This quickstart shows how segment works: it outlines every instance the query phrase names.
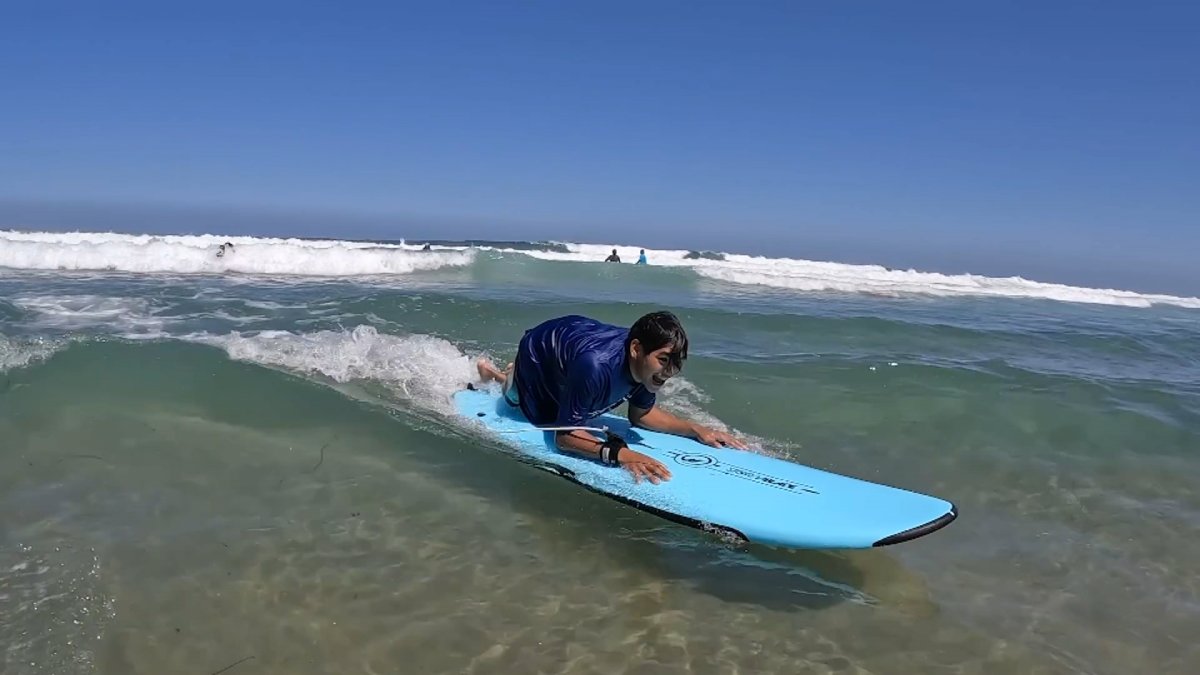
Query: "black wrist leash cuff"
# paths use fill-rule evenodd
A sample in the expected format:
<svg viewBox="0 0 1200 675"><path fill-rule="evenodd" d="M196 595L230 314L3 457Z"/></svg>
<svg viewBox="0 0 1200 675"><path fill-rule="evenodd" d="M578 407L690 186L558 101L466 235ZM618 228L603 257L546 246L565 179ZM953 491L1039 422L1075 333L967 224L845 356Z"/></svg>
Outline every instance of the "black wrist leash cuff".
<svg viewBox="0 0 1200 675"><path fill-rule="evenodd" d="M621 449L628 447L624 439L617 435L610 432L606 432L608 438L600 445L600 461L607 466L617 466L619 463L619 457Z"/></svg>

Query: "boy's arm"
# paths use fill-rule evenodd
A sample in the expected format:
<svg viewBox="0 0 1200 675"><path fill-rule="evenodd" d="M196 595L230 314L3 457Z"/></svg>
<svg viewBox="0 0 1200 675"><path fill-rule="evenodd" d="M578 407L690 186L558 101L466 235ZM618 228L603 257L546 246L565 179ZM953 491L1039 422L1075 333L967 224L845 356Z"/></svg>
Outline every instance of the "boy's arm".
<svg viewBox="0 0 1200 675"><path fill-rule="evenodd" d="M631 424L653 430L693 438L711 447L732 447L746 450L749 446L743 441L730 434L679 418L657 406L645 409L629 405L629 417Z"/></svg>

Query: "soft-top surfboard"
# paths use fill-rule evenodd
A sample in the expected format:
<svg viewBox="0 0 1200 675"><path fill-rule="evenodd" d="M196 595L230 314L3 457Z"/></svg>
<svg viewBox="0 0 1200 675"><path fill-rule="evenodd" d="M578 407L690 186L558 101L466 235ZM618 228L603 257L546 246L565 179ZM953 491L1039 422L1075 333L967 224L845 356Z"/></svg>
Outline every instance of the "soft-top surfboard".
<svg viewBox="0 0 1200 675"><path fill-rule="evenodd" d="M519 409L505 403L497 393L469 388L453 395L458 414L476 421L530 463L611 498L678 523L754 542L787 548L820 549L870 548L908 541L940 529L958 517L955 505L942 499L816 469L749 451L709 447L686 438L633 427L625 418L605 414L590 426L605 427L624 438L631 448L667 463L673 478L656 486L644 480L636 484L629 471L556 450L553 434L529 424Z"/></svg>

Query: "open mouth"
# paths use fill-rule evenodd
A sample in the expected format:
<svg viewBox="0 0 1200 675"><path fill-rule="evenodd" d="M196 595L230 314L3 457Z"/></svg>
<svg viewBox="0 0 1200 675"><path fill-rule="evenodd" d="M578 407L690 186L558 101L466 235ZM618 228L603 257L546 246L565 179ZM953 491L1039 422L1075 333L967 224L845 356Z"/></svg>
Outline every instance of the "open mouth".
<svg viewBox="0 0 1200 675"><path fill-rule="evenodd" d="M657 387L661 387L666 384L666 379L656 375L651 378L653 384Z"/></svg>

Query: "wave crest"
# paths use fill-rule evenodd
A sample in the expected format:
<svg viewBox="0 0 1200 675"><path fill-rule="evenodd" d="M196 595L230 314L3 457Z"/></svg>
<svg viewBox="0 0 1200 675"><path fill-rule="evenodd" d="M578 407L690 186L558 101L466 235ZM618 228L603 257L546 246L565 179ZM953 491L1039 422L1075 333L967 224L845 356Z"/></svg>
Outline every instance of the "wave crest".
<svg viewBox="0 0 1200 675"><path fill-rule="evenodd" d="M31 270L97 270L142 273L228 273L321 276L393 275L470 264L474 258L473 251L421 251L418 247L401 244L392 245L328 240L324 241L207 235L185 236L130 235L106 233L50 233L0 232L0 267ZM230 250L219 256L220 246L226 243L234 244Z"/></svg>

